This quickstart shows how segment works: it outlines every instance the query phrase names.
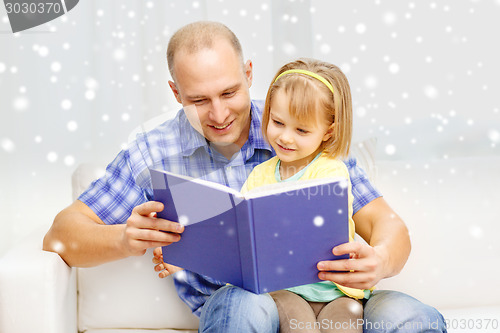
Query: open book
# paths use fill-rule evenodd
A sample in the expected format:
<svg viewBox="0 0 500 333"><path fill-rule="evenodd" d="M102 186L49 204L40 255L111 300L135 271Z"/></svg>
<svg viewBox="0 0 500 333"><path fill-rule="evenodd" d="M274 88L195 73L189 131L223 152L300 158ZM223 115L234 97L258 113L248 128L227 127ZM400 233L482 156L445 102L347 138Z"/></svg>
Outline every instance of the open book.
<svg viewBox="0 0 500 333"><path fill-rule="evenodd" d="M255 293L263 293L319 281L317 266L318 261L348 258L348 256L333 256L332 247L348 242L348 211L347 180L330 178L281 183L257 188L244 194L217 183L178 175L165 171L150 169L155 201L163 202L166 208L157 215L161 218L185 224L185 230L181 235L181 240L163 248L164 262L238 286Z"/></svg>

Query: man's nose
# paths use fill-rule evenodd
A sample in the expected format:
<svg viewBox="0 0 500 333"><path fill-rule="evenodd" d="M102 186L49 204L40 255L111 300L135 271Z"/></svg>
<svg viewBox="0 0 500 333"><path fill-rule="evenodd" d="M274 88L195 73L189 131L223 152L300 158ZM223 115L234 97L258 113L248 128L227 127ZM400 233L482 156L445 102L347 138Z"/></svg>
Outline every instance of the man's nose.
<svg viewBox="0 0 500 333"><path fill-rule="evenodd" d="M211 109L209 113L210 119L210 120L218 125L223 125L226 120L229 114L229 110L226 107L224 103L222 103L220 99L213 99L211 103Z"/></svg>

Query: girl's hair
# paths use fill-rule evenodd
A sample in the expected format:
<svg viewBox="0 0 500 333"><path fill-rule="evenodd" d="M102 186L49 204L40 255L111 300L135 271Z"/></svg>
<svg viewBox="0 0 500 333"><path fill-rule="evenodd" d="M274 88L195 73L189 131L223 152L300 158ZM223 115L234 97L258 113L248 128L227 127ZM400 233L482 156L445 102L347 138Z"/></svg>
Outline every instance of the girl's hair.
<svg viewBox="0 0 500 333"><path fill-rule="evenodd" d="M326 62L307 58L303 58L290 62L281 67L271 82L266 98L262 121L262 131L265 139L270 116L270 110L273 98L278 91L284 92L289 100L289 111L291 116L306 123L317 121L326 121L329 125L333 125L332 137L327 141L323 142L323 151L335 158L346 158L349 152L352 134L352 105L350 89L347 78L337 66ZM309 75L298 73L285 74L276 81L277 77L283 72L294 69L307 70L321 76L333 86L333 93L323 82Z"/></svg>

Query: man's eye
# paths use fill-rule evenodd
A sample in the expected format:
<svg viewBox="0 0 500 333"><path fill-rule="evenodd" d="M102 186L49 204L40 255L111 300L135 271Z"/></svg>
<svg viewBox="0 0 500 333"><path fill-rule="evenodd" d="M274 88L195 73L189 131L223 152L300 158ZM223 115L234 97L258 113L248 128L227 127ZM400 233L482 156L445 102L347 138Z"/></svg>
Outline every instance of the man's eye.
<svg viewBox="0 0 500 333"><path fill-rule="evenodd" d="M235 93L235 91L230 91L232 92L227 92L223 94L223 96L228 97L232 97Z"/></svg>
<svg viewBox="0 0 500 333"><path fill-rule="evenodd" d="M204 103L206 101L202 99L200 100L195 100L192 102L196 105L200 105Z"/></svg>

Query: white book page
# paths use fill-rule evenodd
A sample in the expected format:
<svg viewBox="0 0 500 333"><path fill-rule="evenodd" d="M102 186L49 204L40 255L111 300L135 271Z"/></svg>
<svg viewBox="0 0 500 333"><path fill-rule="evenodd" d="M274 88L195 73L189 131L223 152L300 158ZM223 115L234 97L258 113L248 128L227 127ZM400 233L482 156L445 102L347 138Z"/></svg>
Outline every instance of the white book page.
<svg viewBox="0 0 500 333"><path fill-rule="evenodd" d="M267 185L255 188L245 193L244 197L247 199L266 196L271 195L282 193L293 190L310 188L318 185L325 184L334 183L338 182L339 186L346 187L348 183L346 179L342 177L332 177L330 178L325 178L302 180L293 181L285 182L281 182Z"/></svg>
<svg viewBox="0 0 500 333"><path fill-rule="evenodd" d="M155 170L173 177L196 183L212 188L231 194L241 198L243 197L241 193L231 188L221 184L201 179L183 175L176 174L168 171L157 169L153 169Z"/></svg>

